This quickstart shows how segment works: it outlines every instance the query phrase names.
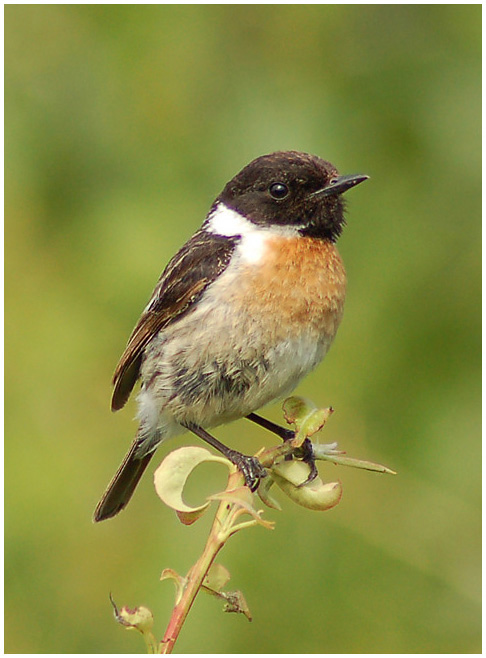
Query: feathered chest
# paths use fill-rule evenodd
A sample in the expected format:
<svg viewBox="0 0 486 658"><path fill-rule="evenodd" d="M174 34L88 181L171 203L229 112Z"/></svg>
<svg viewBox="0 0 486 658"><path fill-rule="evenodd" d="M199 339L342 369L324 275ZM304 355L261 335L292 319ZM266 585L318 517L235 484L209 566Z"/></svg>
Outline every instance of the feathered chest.
<svg viewBox="0 0 486 658"><path fill-rule="evenodd" d="M256 360L268 360L294 370L288 378L295 379L315 366L325 354L335 335L342 316L346 284L345 270L336 248L331 242L293 235L283 235L249 226L239 235L229 236L213 235L207 231L198 232L171 261L161 277L151 299L134 330L114 375L113 409L122 408L144 364L144 379L149 380L163 369L171 370L170 362L183 355L188 362L187 368L198 368L201 363L245 362L252 363Z"/></svg>
<svg viewBox="0 0 486 658"><path fill-rule="evenodd" d="M343 263L334 244L330 242L297 236L285 237L271 235L259 241L243 241L237 249L228 268L207 291L205 302L225 306L236 321L250 318L255 327L264 332L274 334L276 340L279 335L298 335L304 332L333 339L342 317L346 288L346 275Z"/></svg>

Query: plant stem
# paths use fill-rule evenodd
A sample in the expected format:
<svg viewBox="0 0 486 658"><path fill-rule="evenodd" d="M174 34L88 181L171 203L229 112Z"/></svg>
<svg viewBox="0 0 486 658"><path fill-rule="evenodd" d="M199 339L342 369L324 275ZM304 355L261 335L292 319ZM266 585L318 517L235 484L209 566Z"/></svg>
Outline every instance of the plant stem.
<svg viewBox="0 0 486 658"><path fill-rule="evenodd" d="M204 550L200 557L190 571L181 597L175 606L161 644L161 649L160 653L165 654L171 653L184 623L205 578L214 560L229 536L224 530L228 518L232 512L235 505L223 500L219 506ZM242 485L242 476L238 471L229 476L227 491Z"/></svg>

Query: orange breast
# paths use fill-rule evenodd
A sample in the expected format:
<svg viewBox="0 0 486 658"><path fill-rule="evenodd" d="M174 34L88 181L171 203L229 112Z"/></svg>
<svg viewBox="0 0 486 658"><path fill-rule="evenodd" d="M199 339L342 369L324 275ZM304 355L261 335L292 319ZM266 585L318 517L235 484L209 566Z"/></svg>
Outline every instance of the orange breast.
<svg viewBox="0 0 486 658"><path fill-rule="evenodd" d="M329 242L303 237L271 237L266 241L264 254L258 263L250 263L244 266L245 271L243 279L247 284L238 294L238 299L252 318L261 318L267 328L271 325L275 334L299 334L303 329L333 338L339 325L342 315L346 289L346 275L344 265L334 244Z"/></svg>

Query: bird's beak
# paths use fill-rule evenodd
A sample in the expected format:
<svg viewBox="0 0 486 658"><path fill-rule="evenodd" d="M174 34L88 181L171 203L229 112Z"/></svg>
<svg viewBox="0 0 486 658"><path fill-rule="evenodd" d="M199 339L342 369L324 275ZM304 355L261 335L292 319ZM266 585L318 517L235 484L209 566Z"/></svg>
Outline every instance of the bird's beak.
<svg viewBox="0 0 486 658"><path fill-rule="evenodd" d="M367 175L355 174L357 175L350 175L338 176L332 179L327 186L317 191L310 195L312 197L319 195L320 196L324 196L339 195L369 178Z"/></svg>

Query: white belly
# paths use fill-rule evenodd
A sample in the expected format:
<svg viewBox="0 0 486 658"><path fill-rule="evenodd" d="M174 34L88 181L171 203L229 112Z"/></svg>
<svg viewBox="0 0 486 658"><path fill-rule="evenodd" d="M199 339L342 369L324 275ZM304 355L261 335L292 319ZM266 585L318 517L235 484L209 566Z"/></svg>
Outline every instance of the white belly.
<svg viewBox="0 0 486 658"><path fill-rule="evenodd" d="M145 361L142 368L143 387L139 397L139 415L143 425L152 430L158 429L164 436L178 433L178 424L190 422L209 428L247 415L274 400L287 395L295 388L300 380L322 360L330 344L331 339L316 341L315 335L301 334L300 338L288 337L274 345L269 345L260 334L252 334L247 322L239 328L228 324L222 329L216 312L210 317L200 318L199 313L179 324L173 336L165 334L159 345Z"/></svg>

